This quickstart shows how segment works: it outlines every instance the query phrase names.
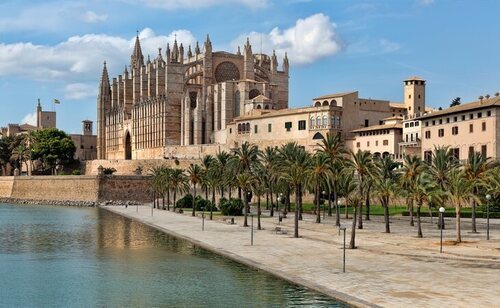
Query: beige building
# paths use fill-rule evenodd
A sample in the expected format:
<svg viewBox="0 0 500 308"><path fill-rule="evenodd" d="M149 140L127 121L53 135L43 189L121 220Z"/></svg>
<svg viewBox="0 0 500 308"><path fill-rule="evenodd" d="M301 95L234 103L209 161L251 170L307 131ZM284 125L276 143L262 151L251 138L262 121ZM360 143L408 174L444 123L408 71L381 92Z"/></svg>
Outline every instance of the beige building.
<svg viewBox="0 0 500 308"><path fill-rule="evenodd" d="M70 137L74 144L76 149L74 159L82 161L93 160L97 158L97 152L96 148L97 142L97 136L93 134L93 122L89 120L83 120L82 123L82 134L71 134Z"/></svg>
<svg viewBox="0 0 500 308"><path fill-rule="evenodd" d="M36 122L36 126L24 123L25 124L9 124L5 127L0 127L0 137L9 137L28 133L39 129L50 128L56 128L56 111L43 111L41 106L40 99L38 99L38 103L36 109L36 114L37 118Z"/></svg>
<svg viewBox="0 0 500 308"><path fill-rule="evenodd" d="M421 156L428 160L434 148L440 146L448 146L459 160L466 160L471 153L480 152L484 157L500 158L500 97L496 96L491 98L484 98L478 101L473 102L449 108L439 111L430 112L416 118L421 122Z"/></svg>
<svg viewBox="0 0 500 308"><path fill-rule="evenodd" d="M186 52L183 45L175 41L172 50L168 44L164 58L160 48L156 59L145 62L138 37L137 37L129 68L110 82L106 66L104 66L100 85L97 108L98 117L97 150L99 159L140 159L161 158L173 154L167 149L174 146L215 145L219 135L236 118L254 110L280 110L288 107L288 72L289 66L286 54L280 71L276 55L254 54L248 39L242 51L238 48L236 53L212 51L212 44L208 36L201 51L197 43L193 52L190 45Z"/></svg>

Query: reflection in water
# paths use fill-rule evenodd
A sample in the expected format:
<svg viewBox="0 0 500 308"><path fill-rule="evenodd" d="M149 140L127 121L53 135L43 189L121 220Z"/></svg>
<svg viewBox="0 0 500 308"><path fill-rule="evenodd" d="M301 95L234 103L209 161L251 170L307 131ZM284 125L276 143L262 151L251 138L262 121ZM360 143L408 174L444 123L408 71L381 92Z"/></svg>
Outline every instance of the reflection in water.
<svg viewBox="0 0 500 308"><path fill-rule="evenodd" d="M292 285L266 274L258 272L141 224L101 209L18 206L0 205L0 306L128 306L233 307L237 305L245 307L322 306L341 306L330 299L318 294Z"/></svg>

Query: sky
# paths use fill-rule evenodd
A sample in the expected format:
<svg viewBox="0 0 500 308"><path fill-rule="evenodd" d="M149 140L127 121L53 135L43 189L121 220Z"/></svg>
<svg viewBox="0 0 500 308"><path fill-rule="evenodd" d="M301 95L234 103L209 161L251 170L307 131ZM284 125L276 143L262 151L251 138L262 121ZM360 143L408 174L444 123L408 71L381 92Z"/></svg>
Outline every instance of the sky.
<svg viewBox="0 0 500 308"><path fill-rule="evenodd" d="M39 97L45 110L52 110L54 98L62 102L56 106L58 127L69 133L81 133L81 121L87 119L96 120L96 98L103 62L107 61L110 77L120 74L129 63L135 37L138 30L144 53L156 57L159 47L163 48L176 37L183 45L202 43L209 33L215 51L221 50L233 52L249 37L254 52L277 53L280 65L286 51L290 61L289 107L309 106L313 97L331 93L357 90L362 97L402 102L404 78L417 75L427 80L426 103L433 107L446 107L454 97L461 97L462 102L472 101L479 96L500 91L500 74L496 73L500 66L500 26L496 15L500 10L500 1L492 0L212 0L91 0L81 1L27 0L0 0L0 127L10 123L35 123L34 111Z"/></svg>

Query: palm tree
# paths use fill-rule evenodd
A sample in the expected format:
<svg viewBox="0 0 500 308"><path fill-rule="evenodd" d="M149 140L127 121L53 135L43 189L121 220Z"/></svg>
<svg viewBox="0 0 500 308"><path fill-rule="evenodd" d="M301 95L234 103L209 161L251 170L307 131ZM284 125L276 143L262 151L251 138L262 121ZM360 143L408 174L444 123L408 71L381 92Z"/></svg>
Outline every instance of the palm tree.
<svg viewBox="0 0 500 308"><path fill-rule="evenodd" d="M387 156L376 160L374 176L374 182L375 192L378 197L380 202L384 209L384 217L386 233L390 233L389 208L390 198L394 195L397 190L396 179L397 181L397 174L395 171L399 164L393 161L391 157Z"/></svg>
<svg viewBox="0 0 500 308"><path fill-rule="evenodd" d="M220 187L221 197L224 197L224 192L227 181L228 166L230 158L230 154L224 151L220 152L218 152L215 157L215 162L217 165L217 167L220 171L221 176L220 181Z"/></svg>
<svg viewBox="0 0 500 308"><path fill-rule="evenodd" d="M327 133L325 138L324 136L319 145L320 149L318 150L325 154L330 158L330 162L332 167L331 185L328 185L329 190L328 194L329 208L329 216L331 216L332 212L330 200L330 187L332 188L333 194L336 210L336 225L339 226L340 224L340 213L338 207L337 185L339 177L337 176L341 173L343 165L345 150L341 139L339 134L333 134Z"/></svg>
<svg viewBox="0 0 500 308"><path fill-rule="evenodd" d="M252 186L252 189L254 193L257 197L257 214L258 224L257 229L261 231L261 198L267 191L267 189L265 179L265 172L262 166L261 168L258 168L257 175L254 182Z"/></svg>
<svg viewBox="0 0 500 308"><path fill-rule="evenodd" d="M294 187L295 191L295 206L294 237L299 238L298 226L299 228L299 218L301 206L301 198L303 186L305 181L304 176L311 166L311 161L310 154L306 152L304 148L299 146L294 142L283 145L283 146L278 150L281 156L281 161L279 162L280 174L281 177Z"/></svg>
<svg viewBox="0 0 500 308"><path fill-rule="evenodd" d="M270 212L270 216L273 217L274 215L273 189L277 181L276 162L278 156L276 148L267 146L264 151L259 153L259 155L263 170L265 171L264 178L266 186L270 196L271 205Z"/></svg>
<svg viewBox="0 0 500 308"><path fill-rule="evenodd" d="M489 160L478 152L474 152L473 154L469 155L468 159L464 167L466 177L471 183L472 194L477 196L479 193L481 184L481 180L485 175L490 166ZM476 221L476 208L477 204L476 200L471 200L471 206L472 232L477 234Z"/></svg>
<svg viewBox="0 0 500 308"><path fill-rule="evenodd" d="M420 215L422 206L425 202L430 203L436 198L439 198L441 194L441 191L435 182L432 180L430 175L426 173L420 173L417 177L414 184L410 186L410 191L412 200L415 200L417 207L417 224L418 232L417 237L422 238L423 236L421 226L421 219Z"/></svg>
<svg viewBox="0 0 500 308"><path fill-rule="evenodd" d="M202 186L205 191L205 199L208 200L208 194L209 186L206 180L206 177L209 169L212 164L215 160L213 156L209 154L204 156L203 156L201 165L203 173L202 182L201 181Z"/></svg>
<svg viewBox="0 0 500 308"><path fill-rule="evenodd" d="M425 166L420 158L416 156L408 155L404 157L404 161L403 166L401 170L400 182L401 188L405 191L409 191L413 188L419 175L425 170ZM413 212L413 207L414 201L411 197L412 195L410 192L407 197L407 201L410 218L410 225L412 226L414 225Z"/></svg>
<svg viewBox="0 0 500 308"><path fill-rule="evenodd" d="M357 176L359 185L358 184L359 194L361 199L360 206L359 217L358 215L359 224L358 228L361 229L363 228L362 213L362 207L363 205L362 200L367 197L366 187L368 178L370 174L370 171L373 167L373 163L371 154L367 151L357 150L359 151L355 153L351 151L351 159L349 162L350 168L354 171ZM356 217L353 218L356 219Z"/></svg>
<svg viewBox="0 0 500 308"><path fill-rule="evenodd" d="M215 193L220 184L222 180L222 175L223 177L222 171L219 167L217 163L212 163L205 174L205 179L207 187L211 188L212 194L212 205L210 209L210 220L214 219L213 218L213 209L215 206Z"/></svg>
<svg viewBox="0 0 500 308"><path fill-rule="evenodd" d="M161 195L162 187L163 186L162 179L164 171L162 167L163 166L156 166L151 168L149 173L151 177L151 188L153 195L153 207L155 208L159 208L159 204L157 198L157 196Z"/></svg>
<svg viewBox="0 0 500 308"><path fill-rule="evenodd" d="M308 170L306 174L305 173L307 182L311 184L315 193L316 209L316 223L320 223L321 221L320 207L321 191L322 184L329 182L331 176L330 161L330 157L326 155L321 152L316 152L312 158L312 168Z"/></svg>
<svg viewBox="0 0 500 308"><path fill-rule="evenodd" d="M352 171L348 170L349 169L344 169L340 175L339 182L338 181L339 189L339 196L345 198L345 219L349 219L348 212L348 208L351 203L351 198L355 192L358 188L357 183L358 185L357 181L353 180L354 177Z"/></svg>
<svg viewBox="0 0 500 308"><path fill-rule="evenodd" d="M466 203L468 200L473 199L475 202L478 198L473 194L471 189L472 185L471 181L468 180L463 170L453 170L449 175L446 195L451 203L454 205L456 214L456 242L459 243L461 242L461 211L462 205Z"/></svg>
<svg viewBox="0 0 500 308"><path fill-rule="evenodd" d="M171 178L170 177L171 184L170 186L173 192L173 206L175 210L176 204L176 199L177 193L185 193L189 191L189 185L187 176L184 174L184 170L180 169L172 169Z"/></svg>
<svg viewBox="0 0 500 308"><path fill-rule="evenodd" d="M237 175L236 180L238 187L242 190L243 194L244 210L244 227L248 227L247 217L249 212L248 203L248 194L251 190L255 182L255 178L247 171L243 171L243 172Z"/></svg>
<svg viewBox="0 0 500 308"><path fill-rule="evenodd" d="M28 165L28 162L31 158L31 150L26 146L25 142L23 142L13 149L12 154L12 159L19 162L20 170L22 167L24 161L26 167L27 173L29 169Z"/></svg>
<svg viewBox="0 0 500 308"><path fill-rule="evenodd" d="M195 211L196 211L195 207L196 191L196 185L202 181L203 173L202 168L197 164L192 164L188 169L187 171L189 180L193 187L193 191L192 212L192 216L195 216Z"/></svg>

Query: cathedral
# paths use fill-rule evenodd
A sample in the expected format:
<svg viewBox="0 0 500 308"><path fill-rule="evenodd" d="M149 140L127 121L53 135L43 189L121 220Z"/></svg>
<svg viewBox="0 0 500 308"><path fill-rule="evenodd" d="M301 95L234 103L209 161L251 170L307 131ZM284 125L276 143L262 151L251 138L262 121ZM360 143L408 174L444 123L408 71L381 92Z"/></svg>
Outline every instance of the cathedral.
<svg viewBox="0 0 500 308"><path fill-rule="evenodd" d="M279 71L277 55L254 54L249 41L234 53L212 50L212 44L208 34L202 50L197 42L195 47L188 46L186 51L184 46L175 41L172 46L167 45L165 54L160 47L156 58L151 60L149 55L145 61L139 38L137 35L130 63L122 74L110 80L105 62L101 78L97 103L97 159L153 159L166 157L166 148L221 144L225 142L230 124L234 125L236 119L246 114L283 109L288 109L288 91L289 65L286 53Z"/></svg>

